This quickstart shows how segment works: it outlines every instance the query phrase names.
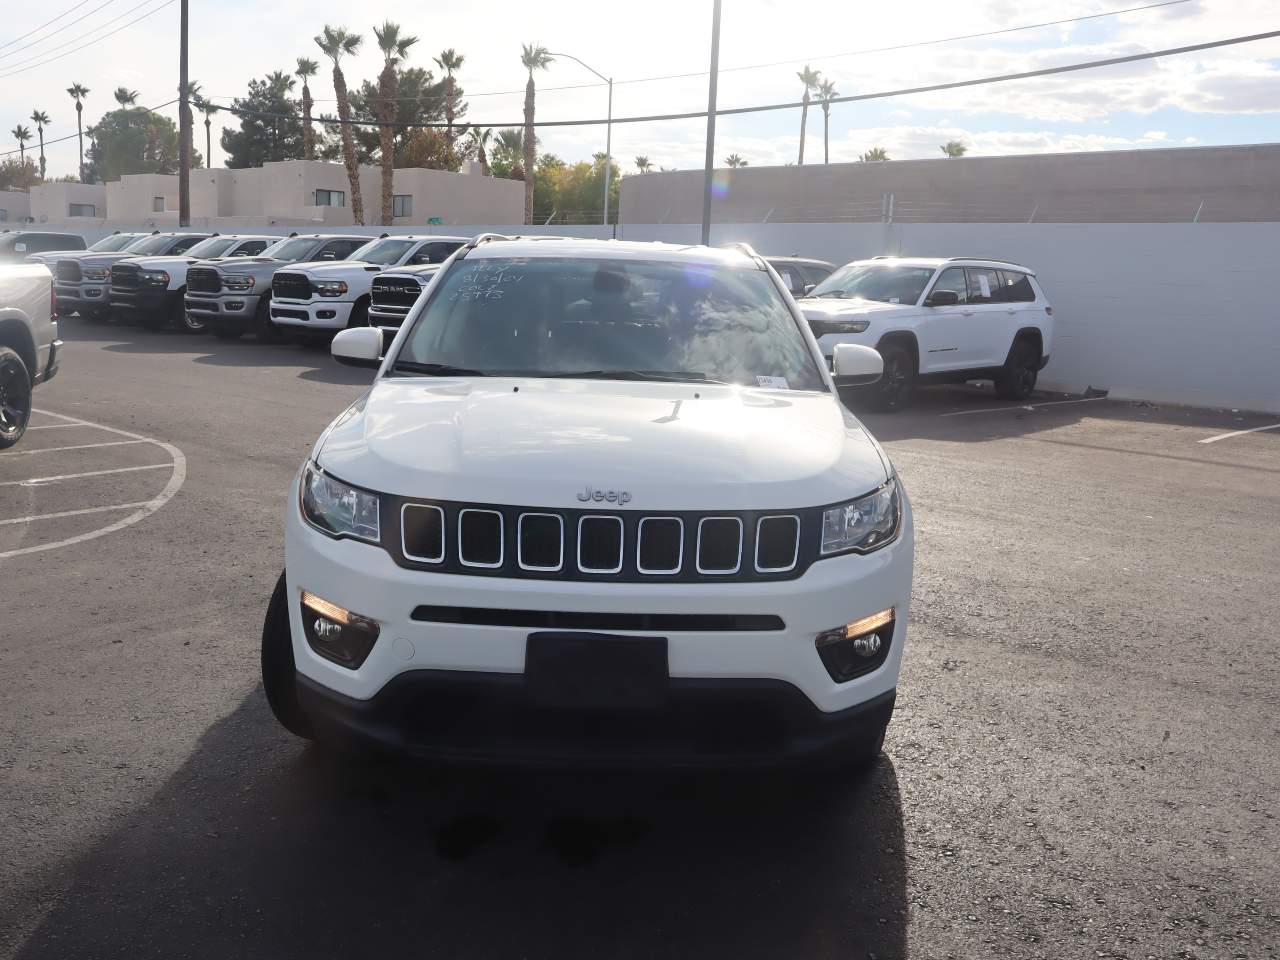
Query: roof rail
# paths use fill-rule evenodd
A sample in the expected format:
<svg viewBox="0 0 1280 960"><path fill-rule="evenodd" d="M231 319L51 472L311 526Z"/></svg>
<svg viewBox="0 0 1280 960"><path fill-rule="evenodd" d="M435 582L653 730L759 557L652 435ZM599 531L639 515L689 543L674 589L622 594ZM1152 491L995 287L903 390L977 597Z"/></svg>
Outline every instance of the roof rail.
<svg viewBox="0 0 1280 960"><path fill-rule="evenodd" d="M997 258L985 257L963 256L953 256L942 259L947 262L951 262L961 260L974 260L1001 264L1026 270L1026 268L1012 261Z"/></svg>

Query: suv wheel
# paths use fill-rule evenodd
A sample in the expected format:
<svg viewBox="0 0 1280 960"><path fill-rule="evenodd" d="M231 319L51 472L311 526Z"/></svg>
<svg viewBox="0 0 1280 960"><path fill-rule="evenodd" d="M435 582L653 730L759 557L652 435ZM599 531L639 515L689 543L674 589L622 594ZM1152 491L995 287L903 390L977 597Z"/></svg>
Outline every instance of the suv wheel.
<svg viewBox="0 0 1280 960"><path fill-rule="evenodd" d="M293 654L286 581L283 572L275 587L268 608L263 629L261 656L262 683L267 700L276 719L290 732L304 739L312 739L311 726L298 701L296 683L296 669Z"/></svg>
<svg viewBox="0 0 1280 960"><path fill-rule="evenodd" d="M898 343L889 343L878 348L883 360L883 372L880 380L867 388L867 396L873 409L885 412L898 412L906 406L915 386L916 375L914 359L909 351Z"/></svg>
<svg viewBox="0 0 1280 960"><path fill-rule="evenodd" d="M11 447L19 441L25 433L31 412L32 402L32 389L31 378L21 357L10 348L0 346L0 449Z"/></svg>
<svg viewBox="0 0 1280 960"><path fill-rule="evenodd" d="M1040 358L1039 350L1032 341L1024 339L1015 343L1000 373L995 379L995 390L998 396L1005 399L1022 400L1028 399L1034 390L1037 381Z"/></svg>

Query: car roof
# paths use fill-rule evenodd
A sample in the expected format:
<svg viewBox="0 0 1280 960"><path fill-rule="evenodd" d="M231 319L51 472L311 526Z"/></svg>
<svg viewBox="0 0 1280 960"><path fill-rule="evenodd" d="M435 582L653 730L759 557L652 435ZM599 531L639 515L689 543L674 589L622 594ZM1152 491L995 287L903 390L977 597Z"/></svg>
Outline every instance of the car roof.
<svg viewBox="0 0 1280 960"><path fill-rule="evenodd" d="M958 257L912 257L879 256L854 262L858 263L891 261L900 265L938 268L944 266L986 266L998 269L1004 267L1018 270L1032 275L1036 272L1030 268L1011 261L986 258Z"/></svg>
<svg viewBox="0 0 1280 960"><path fill-rule="evenodd" d="M467 258L524 258L551 257L699 263L721 265L727 268L760 268L759 260L738 249L698 245L549 236L501 237L483 235L470 243L466 253Z"/></svg>
<svg viewBox="0 0 1280 960"><path fill-rule="evenodd" d="M814 258L809 258L794 256L773 256L763 255L767 261L772 264L779 263L788 264L793 263L795 264L817 266L834 270L834 265L830 262Z"/></svg>

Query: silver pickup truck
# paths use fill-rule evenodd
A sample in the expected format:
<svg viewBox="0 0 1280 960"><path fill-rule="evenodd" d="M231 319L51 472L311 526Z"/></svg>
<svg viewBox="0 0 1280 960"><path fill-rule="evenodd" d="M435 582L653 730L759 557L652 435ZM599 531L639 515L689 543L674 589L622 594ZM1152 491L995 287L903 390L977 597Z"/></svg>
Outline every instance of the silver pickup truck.
<svg viewBox="0 0 1280 960"><path fill-rule="evenodd" d="M32 391L35 386L52 378L57 373L61 343L58 338L56 317L53 306L53 282L49 269L39 264L0 265L0 449L11 447L19 441L25 433L32 409Z"/></svg>

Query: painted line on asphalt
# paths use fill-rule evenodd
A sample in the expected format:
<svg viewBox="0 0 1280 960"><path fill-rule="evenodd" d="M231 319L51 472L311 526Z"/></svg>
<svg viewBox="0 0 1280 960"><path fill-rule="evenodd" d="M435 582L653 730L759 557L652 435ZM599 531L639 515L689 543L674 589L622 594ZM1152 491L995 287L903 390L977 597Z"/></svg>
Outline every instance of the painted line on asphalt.
<svg viewBox="0 0 1280 960"><path fill-rule="evenodd" d="M98 529L50 543L36 544L0 552L0 560L74 545L118 531L139 522L159 510L173 498L181 488L186 478L187 468L185 456L179 448L166 442L116 428L45 410L36 410L36 412L70 423L92 426L140 443L150 443L162 449L172 458L172 473L164 488L152 499L140 502L133 512L109 525ZM129 509L132 505L116 505L121 509Z"/></svg>
<svg viewBox="0 0 1280 960"><path fill-rule="evenodd" d="M99 513L108 512L115 510L130 509L145 506L151 501L140 501L130 503L116 504L23 517L0 520L0 525L7 525Z"/></svg>
<svg viewBox="0 0 1280 960"><path fill-rule="evenodd" d="M1041 403L1019 405L996 408L986 408L974 410L963 410L940 414L941 417L947 417L965 415L971 415L996 412L1002 412L1012 410L1031 410L1041 407L1054 405L1090 402L1107 399L1107 397L1090 397L1065 400L1040 402Z"/></svg>
<svg viewBox="0 0 1280 960"><path fill-rule="evenodd" d="M1280 423L1239 430L1229 432L1198 440L1197 442L1203 444L1211 443L1261 431L1267 431L1276 429L1280 429Z"/></svg>
<svg viewBox="0 0 1280 960"><path fill-rule="evenodd" d="M155 442L149 438L140 438L122 441L114 441L30 450L19 450L9 456L31 455L86 449Z"/></svg>
<svg viewBox="0 0 1280 960"><path fill-rule="evenodd" d="M83 472L79 473L30 478L25 480L5 481L0 481L0 486L34 486L61 481L81 478L150 470L171 467L173 463L162 463L149 465L117 468Z"/></svg>
<svg viewBox="0 0 1280 960"><path fill-rule="evenodd" d="M41 430L80 427L86 425L79 423L61 423L59 424L53 424L30 426L26 427L26 432L30 432L36 430Z"/></svg>

